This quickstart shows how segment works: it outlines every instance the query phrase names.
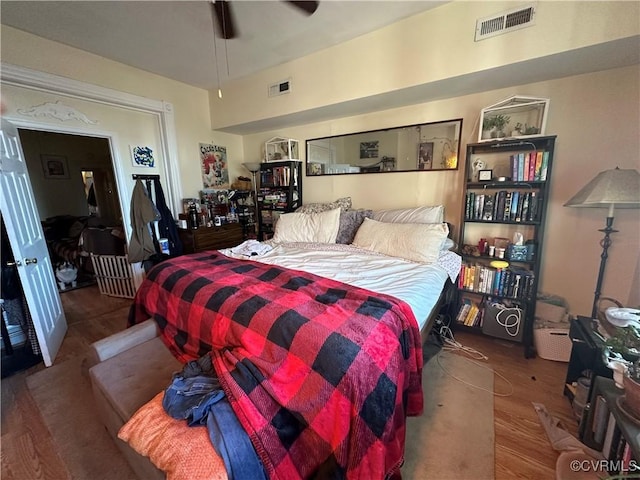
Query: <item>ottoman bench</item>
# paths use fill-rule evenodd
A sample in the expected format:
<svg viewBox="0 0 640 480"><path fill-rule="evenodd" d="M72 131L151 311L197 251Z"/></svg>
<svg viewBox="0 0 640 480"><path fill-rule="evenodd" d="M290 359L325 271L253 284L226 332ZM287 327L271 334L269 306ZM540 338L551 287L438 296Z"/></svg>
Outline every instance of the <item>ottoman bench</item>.
<svg viewBox="0 0 640 480"><path fill-rule="evenodd" d="M169 351L159 337L159 330L155 322L151 319L93 343L90 348L89 361L89 375L99 417L136 474L143 480L165 479L164 473L155 467L148 458L138 454L126 443L117 437L118 432L137 410L166 388L171 381L172 374L182 369L182 365Z"/></svg>

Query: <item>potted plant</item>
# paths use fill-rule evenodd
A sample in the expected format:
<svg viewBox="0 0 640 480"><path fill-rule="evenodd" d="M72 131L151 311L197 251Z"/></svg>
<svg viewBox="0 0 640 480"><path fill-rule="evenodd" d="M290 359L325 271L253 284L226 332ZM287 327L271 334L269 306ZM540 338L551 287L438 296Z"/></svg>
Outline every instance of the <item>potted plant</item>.
<svg viewBox="0 0 640 480"><path fill-rule="evenodd" d="M510 116L500 114L493 117L493 125L497 135L497 137L505 137L504 129L508 124L510 120Z"/></svg>
<svg viewBox="0 0 640 480"><path fill-rule="evenodd" d="M494 117L486 117L483 119L482 132L482 138L491 138L491 134L494 127L495 126L494 121Z"/></svg>
<svg viewBox="0 0 640 480"><path fill-rule="evenodd" d="M624 377L631 365L638 362L640 358L640 330L631 325L627 327L616 327L612 335L606 339L603 352L605 364L613 370L613 377L616 384L619 388L624 388Z"/></svg>

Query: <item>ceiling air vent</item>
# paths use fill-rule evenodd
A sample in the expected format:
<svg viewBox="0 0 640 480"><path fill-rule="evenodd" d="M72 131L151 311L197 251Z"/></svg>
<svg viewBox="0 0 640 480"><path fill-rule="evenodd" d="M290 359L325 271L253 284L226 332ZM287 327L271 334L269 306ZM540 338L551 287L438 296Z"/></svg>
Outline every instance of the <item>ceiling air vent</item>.
<svg viewBox="0 0 640 480"><path fill-rule="evenodd" d="M484 39L534 25L535 4L530 5L509 10L493 16L477 20L476 24L475 41L483 40Z"/></svg>
<svg viewBox="0 0 640 480"><path fill-rule="evenodd" d="M290 78L286 80L282 81L273 84L268 87L268 96L271 97L280 95L285 94L290 92L291 84Z"/></svg>

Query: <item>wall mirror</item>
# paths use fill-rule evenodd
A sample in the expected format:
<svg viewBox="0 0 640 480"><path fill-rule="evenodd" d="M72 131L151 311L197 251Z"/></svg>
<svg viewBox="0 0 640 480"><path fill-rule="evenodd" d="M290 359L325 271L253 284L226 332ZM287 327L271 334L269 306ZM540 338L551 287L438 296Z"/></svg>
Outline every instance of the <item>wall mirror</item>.
<svg viewBox="0 0 640 480"><path fill-rule="evenodd" d="M344 174L446 170L457 169L460 152L460 143L462 127L462 118L444 121L412 125L306 140L306 172L308 176Z"/></svg>

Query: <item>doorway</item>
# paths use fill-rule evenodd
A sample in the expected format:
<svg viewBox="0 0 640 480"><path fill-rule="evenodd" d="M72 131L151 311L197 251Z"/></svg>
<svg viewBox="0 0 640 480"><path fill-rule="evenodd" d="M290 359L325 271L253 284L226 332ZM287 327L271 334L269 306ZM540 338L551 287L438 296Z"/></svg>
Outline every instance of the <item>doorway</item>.
<svg viewBox="0 0 640 480"><path fill-rule="evenodd" d="M108 138L18 128L18 130L37 207L53 266L58 288L61 293L95 284L94 269L89 256L97 238L111 238L102 232L108 228L110 232L121 232L121 243L125 244L121 207Z"/></svg>

